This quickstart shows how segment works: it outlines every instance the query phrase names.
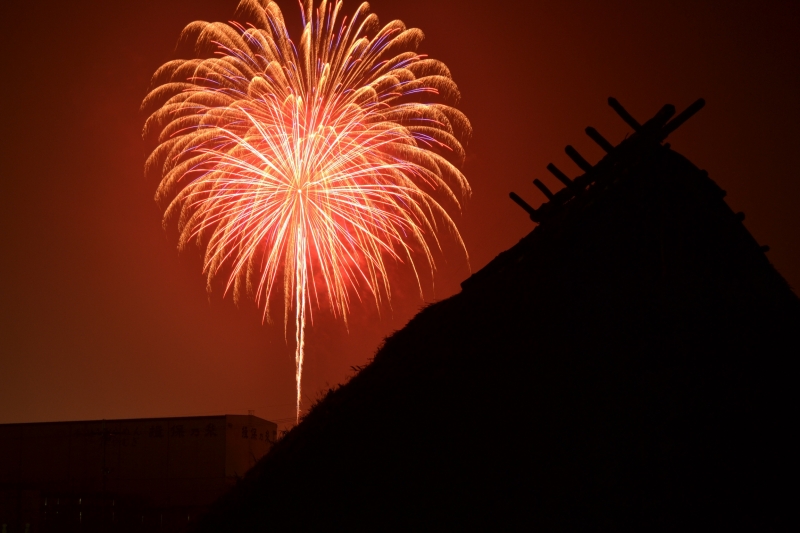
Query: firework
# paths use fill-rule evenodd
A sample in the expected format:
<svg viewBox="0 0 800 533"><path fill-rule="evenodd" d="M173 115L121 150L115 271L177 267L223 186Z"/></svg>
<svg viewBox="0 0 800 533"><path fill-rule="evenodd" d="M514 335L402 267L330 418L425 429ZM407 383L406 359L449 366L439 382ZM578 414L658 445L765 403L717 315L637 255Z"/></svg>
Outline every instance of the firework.
<svg viewBox="0 0 800 533"><path fill-rule="evenodd" d="M351 299L368 293L378 306L391 295L386 260L410 264L422 292L417 260L433 273L435 266L431 248L439 248L438 234L445 230L464 246L447 209L460 209L460 199L469 194L469 185L458 167L465 157L461 141L470 135L469 120L451 106L460 96L445 64L415 53L424 34L396 20L382 27L364 2L350 19L341 16L342 2L301 5L303 31L298 46L290 39L280 8L272 1L244 0L237 7L236 18L247 24L192 22L182 32L178 47L193 45L196 59L170 61L157 70L142 108L149 116L142 135L156 146L146 162L146 171L161 179L156 198L165 208L164 222L177 217L180 249L195 241L204 251L204 271L209 282L226 271L225 293L253 296L269 322L272 296L283 296L284 328L294 319L297 395L297 413L299 417L306 322L311 319L312 308L325 306L346 321Z"/></svg>

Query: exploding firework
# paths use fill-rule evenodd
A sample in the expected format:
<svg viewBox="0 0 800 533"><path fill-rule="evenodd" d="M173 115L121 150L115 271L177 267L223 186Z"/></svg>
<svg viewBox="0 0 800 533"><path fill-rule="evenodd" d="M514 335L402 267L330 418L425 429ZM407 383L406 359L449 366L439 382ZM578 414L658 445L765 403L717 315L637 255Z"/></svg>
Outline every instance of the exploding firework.
<svg viewBox="0 0 800 533"><path fill-rule="evenodd" d="M458 168L465 155L460 140L470 136L470 121L450 105L458 99L458 91L445 64L415 53L424 34L396 20L382 27L364 2L350 20L340 18L342 2L301 5L303 31L297 47L290 38L280 8L272 1L244 0L237 7L236 18L248 24L193 22L182 31L178 47L194 44L195 59L170 61L157 70L142 108L149 116L142 135L156 146L146 162L146 171L161 179L155 199L166 207L163 221L178 217L179 249L194 241L204 250L204 271L209 283L223 271L228 272L225 291L254 297L268 322L271 297L282 293L285 329L293 314L296 350L297 416L300 410L305 331L313 307L326 306L346 321L352 297L370 294L378 306L391 295L386 260L410 264L422 292L416 255L432 273L435 267L432 249L440 246L437 234L446 229L463 248L463 243L445 207L460 209L460 199L469 194L469 185Z"/></svg>

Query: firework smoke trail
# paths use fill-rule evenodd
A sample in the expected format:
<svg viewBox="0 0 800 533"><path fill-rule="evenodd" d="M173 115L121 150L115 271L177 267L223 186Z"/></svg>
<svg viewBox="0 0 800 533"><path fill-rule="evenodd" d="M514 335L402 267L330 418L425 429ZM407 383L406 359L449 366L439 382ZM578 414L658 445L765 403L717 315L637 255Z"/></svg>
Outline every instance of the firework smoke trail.
<svg viewBox="0 0 800 533"><path fill-rule="evenodd" d="M155 147L146 163L146 173L161 179L155 199L166 205L164 223L177 216L181 249L193 241L204 250L204 270L209 284L224 269L229 271L224 292L232 291L235 301L245 294L252 294L269 322L270 303L282 278L285 328L294 312L297 395L296 413L299 418L306 322L313 319L312 300L319 308L324 303L346 322L352 296L370 293L378 306L391 295L386 259L410 264L423 291L414 255L423 257L431 273L435 267L430 246L439 247L438 235L444 228L464 247L457 230L444 205L460 210L459 199L469 194L469 185L458 168L465 155L460 141L472 133L467 117L449 105L460 96L445 64L415 53L423 33L396 20L382 27L364 2L349 21L340 17L342 2L301 5L303 32L298 46L290 39L280 8L269 0L243 0L234 16L247 24L193 22L181 33L178 48L193 46L195 59L170 61L157 70L141 109L149 114L142 136Z"/></svg>

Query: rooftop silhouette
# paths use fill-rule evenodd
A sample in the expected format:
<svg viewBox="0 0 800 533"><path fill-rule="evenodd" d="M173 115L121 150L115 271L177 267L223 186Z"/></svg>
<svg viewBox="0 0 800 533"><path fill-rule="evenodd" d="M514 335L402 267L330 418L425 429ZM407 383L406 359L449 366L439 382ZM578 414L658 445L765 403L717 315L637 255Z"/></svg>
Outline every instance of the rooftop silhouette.
<svg viewBox="0 0 800 533"><path fill-rule="evenodd" d="M535 210L517 194L511 197L539 224L524 238L462 284L463 292L425 308L402 329L386 339L371 362L346 384L328 392L298 425L270 451L197 527L202 532L281 530L391 530L636 529L784 529L788 520L788 465L792 361L800 351L800 301L766 257L765 251L725 202L724 192L701 170L662 141L703 106L702 99L676 117L670 105L641 125L614 99L609 102L635 132L615 147L591 127L586 132L609 154L593 166L569 146L566 151L584 173L572 180L551 164L550 169L565 185L555 194L536 181L548 201Z"/></svg>

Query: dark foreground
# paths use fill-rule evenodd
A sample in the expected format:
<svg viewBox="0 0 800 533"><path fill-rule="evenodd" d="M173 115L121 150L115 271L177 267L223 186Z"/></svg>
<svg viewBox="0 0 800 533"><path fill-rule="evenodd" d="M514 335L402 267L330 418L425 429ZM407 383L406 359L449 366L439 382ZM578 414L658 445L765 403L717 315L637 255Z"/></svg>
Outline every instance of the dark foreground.
<svg viewBox="0 0 800 533"><path fill-rule="evenodd" d="M687 160L658 143L634 138L624 153L597 172L601 175L589 191L568 203L523 240L465 283L463 293L426 308L402 330L387 339L372 363L345 385L331 392L200 523L200 532L310 531L601 530L787 530L791 524L789 435L796 420L793 361L800 352L800 303L724 200L718 187Z"/></svg>

